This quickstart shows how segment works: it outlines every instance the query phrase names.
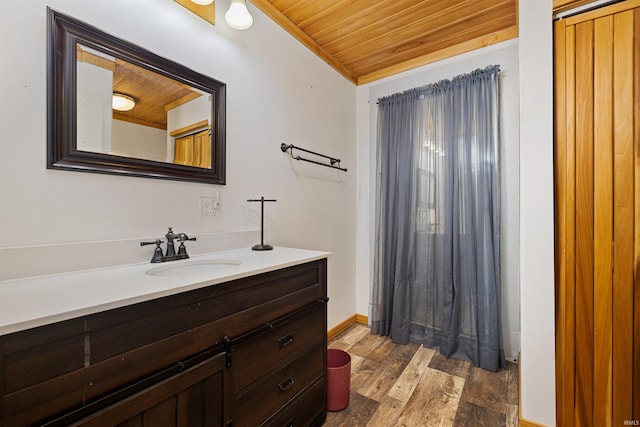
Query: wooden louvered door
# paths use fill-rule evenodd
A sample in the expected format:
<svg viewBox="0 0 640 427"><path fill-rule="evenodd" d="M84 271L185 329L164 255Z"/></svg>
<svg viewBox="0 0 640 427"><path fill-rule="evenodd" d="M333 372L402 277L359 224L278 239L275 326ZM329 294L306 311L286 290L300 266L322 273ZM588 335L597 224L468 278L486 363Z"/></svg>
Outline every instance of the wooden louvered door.
<svg viewBox="0 0 640 427"><path fill-rule="evenodd" d="M640 424L640 126L640 1L629 0L560 20L555 23L555 119L556 331L557 426L619 426Z"/></svg>

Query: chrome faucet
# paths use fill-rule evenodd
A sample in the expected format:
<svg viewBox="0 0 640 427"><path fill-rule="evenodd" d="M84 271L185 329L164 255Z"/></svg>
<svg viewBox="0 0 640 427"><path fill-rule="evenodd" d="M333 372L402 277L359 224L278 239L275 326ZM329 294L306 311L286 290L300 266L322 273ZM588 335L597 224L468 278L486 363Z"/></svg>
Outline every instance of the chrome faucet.
<svg viewBox="0 0 640 427"><path fill-rule="evenodd" d="M190 238L184 233L174 233L171 226L169 227L165 237L167 241L166 250L165 254L162 253L162 247L161 249L162 240L158 239L148 242L140 242L141 246L156 244L156 247L150 263L157 263L185 259L189 258L184 243L186 241L195 241L196 237ZM180 243L177 254L175 249L174 240L178 240Z"/></svg>

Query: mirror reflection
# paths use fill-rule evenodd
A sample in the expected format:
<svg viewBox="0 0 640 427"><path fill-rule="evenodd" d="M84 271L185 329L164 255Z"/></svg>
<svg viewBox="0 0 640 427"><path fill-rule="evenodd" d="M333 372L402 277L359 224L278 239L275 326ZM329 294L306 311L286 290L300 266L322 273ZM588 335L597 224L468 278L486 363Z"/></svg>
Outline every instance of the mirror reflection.
<svg viewBox="0 0 640 427"><path fill-rule="evenodd" d="M226 185L226 87L224 83L148 51L141 47L106 33L90 25L48 8L47 93L47 167L51 169L142 177Z"/></svg>
<svg viewBox="0 0 640 427"><path fill-rule="evenodd" d="M211 96L207 93L126 61L78 44L77 49L77 150L108 154L130 158L142 159L211 169L211 133L210 129L211 105Z"/></svg>

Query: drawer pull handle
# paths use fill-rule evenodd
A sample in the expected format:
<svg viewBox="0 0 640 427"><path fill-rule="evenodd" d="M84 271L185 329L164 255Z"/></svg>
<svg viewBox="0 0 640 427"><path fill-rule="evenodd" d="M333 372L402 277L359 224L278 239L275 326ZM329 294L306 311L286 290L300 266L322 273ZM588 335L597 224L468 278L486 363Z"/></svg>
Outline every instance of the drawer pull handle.
<svg viewBox="0 0 640 427"><path fill-rule="evenodd" d="M287 335L283 337L278 339L279 346L279 350L285 347L294 342L294 332L292 332Z"/></svg>
<svg viewBox="0 0 640 427"><path fill-rule="evenodd" d="M289 377L277 385L279 386L280 391L285 391L292 387L294 383L294 379L293 376L291 376Z"/></svg>

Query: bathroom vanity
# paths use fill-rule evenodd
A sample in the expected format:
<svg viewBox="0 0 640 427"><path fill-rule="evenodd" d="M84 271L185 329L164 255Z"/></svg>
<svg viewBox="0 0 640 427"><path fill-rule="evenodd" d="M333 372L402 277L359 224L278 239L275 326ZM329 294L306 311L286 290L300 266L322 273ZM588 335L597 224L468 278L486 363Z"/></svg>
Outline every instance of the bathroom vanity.
<svg viewBox="0 0 640 427"><path fill-rule="evenodd" d="M326 355L327 253L277 247L263 254L244 249L200 256L159 267L144 264L0 282L0 426L43 425L67 425L234 426L309 426L322 424L326 416Z"/></svg>

